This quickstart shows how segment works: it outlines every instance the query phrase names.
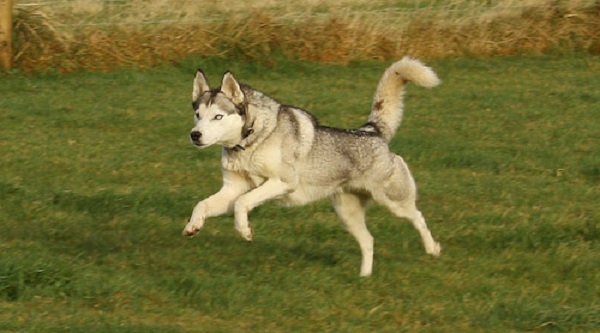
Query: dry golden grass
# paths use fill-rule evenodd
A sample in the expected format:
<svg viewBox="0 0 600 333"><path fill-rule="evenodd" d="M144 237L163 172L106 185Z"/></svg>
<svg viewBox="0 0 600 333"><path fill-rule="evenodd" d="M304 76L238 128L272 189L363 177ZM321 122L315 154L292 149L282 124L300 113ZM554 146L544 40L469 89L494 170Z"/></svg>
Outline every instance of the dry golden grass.
<svg viewBox="0 0 600 333"><path fill-rule="evenodd" d="M298 1L283 5L275 1L247 1L242 5L233 1L197 1L136 0L107 2L78 0L34 4L17 2L15 9L15 65L26 70L52 68L64 71L79 69L99 70L121 66L152 66L164 62L174 62L191 55L212 56L235 56L254 61L268 62L279 56L296 59L323 62L346 63L357 60L395 58L404 55L432 58L467 56L489 56L528 53L542 53L562 49L600 54L600 6L598 2L581 0L477 1L407 1L403 2L354 0L339 1L334 6L315 0Z"/></svg>

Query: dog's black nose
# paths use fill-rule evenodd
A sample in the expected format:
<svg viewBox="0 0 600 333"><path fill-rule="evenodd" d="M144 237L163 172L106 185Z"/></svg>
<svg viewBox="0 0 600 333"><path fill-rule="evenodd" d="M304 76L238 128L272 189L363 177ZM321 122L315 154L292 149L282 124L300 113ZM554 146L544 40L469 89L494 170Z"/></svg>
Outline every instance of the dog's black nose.
<svg viewBox="0 0 600 333"><path fill-rule="evenodd" d="M198 131L192 131L190 135L191 140L195 142L199 141L202 135L202 133Z"/></svg>

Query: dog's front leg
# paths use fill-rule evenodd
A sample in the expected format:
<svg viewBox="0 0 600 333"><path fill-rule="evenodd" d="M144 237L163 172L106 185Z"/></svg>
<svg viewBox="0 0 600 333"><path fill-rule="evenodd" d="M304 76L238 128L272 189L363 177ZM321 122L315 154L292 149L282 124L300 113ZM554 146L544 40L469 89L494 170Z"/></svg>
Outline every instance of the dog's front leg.
<svg viewBox="0 0 600 333"><path fill-rule="evenodd" d="M193 236L199 232L203 225L206 218L217 216L232 212L236 199L248 191L251 187L247 180L242 176L231 172L223 171L223 186L220 191L204 200L200 201L195 207L189 221L183 231L183 236Z"/></svg>
<svg viewBox="0 0 600 333"><path fill-rule="evenodd" d="M235 218L235 227L242 237L248 241L252 241L253 233L248 220L248 213L254 208L267 201L278 197L290 192L292 188L290 184L278 179L268 179L265 183L249 192L239 197L235 204L234 210Z"/></svg>
<svg viewBox="0 0 600 333"><path fill-rule="evenodd" d="M220 191L202 201L198 202L193 211L189 221L183 231L183 236L193 236L197 234L203 226L206 218L221 215L231 211L235 200L239 195L229 188L223 187Z"/></svg>

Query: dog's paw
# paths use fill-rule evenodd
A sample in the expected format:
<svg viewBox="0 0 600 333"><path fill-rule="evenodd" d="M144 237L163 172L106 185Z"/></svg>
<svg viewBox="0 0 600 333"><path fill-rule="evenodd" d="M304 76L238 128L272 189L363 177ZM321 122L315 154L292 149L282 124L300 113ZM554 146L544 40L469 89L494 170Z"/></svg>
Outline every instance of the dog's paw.
<svg viewBox="0 0 600 333"><path fill-rule="evenodd" d="M200 230L199 228L189 228L185 227L182 233L182 235L188 237L192 237L196 235Z"/></svg>
<svg viewBox="0 0 600 333"><path fill-rule="evenodd" d="M372 274L372 270L370 269L361 269L360 273L360 277L363 278L370 277Z"/></svg>
<svg viewBox="0 0 600 333"><path fill-rule="evenodd" d="M253 231L251 227L249 226L245 228L243 228L237 229L239 233L246 241L251 242L253 239Z"/></svg>
<svg viewBox="0 0 600 333"><path fill-rule="evenodd" d="M193 223L191 218L190 220L183 230L182 233L183 236L190 237L195 236L200 230L203 224L203 223L197 224L199 223Z"/></svg>
<svg viewBox="0 0 600 333"><path fill-rule="evenodd" d="M428 249L427 253L431 255L436 257L440 256L442 247L441 247L440 243L436 242L435 242L432 248Z"/></svg>

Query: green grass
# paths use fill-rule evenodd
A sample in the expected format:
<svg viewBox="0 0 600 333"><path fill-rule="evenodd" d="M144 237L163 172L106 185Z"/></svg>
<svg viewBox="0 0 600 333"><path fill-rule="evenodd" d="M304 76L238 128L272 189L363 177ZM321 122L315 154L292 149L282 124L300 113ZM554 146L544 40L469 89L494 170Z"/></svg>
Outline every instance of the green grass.
<svg viewBox="0 0 600 333"><path fill-rule="evenodd" d="M347 67L283 61L271 68L217 59L198 59L150 70L123 70L106 73L50 74L39 75L1 74L0 95L0 332L331 332L600 331L599 209L600 177L600 59L587 56L442 60L431 63L445 83L434 91L409 86L405 119L391 146L409 162L420 189L420 207L444 250L439 260L425 255L416 232L409 223L394 218L384 209L373 205L368 215L370 229L376 239L375 271L371 279L358 278L360 255L357 244L339 226L328 201L294 209L268 204L251 213L256 239L250 245L237 236L230 216L211 219L197 238L185 239L179 235L195 203L220 188L219 148L198 151L187 142L193 116L189 105L192 74L201 65L216 85L223 71L231 68L239 79L284 101L313 111L324 124L349 127L364 123L378 78L387 63L355 63Z"/></svg>

